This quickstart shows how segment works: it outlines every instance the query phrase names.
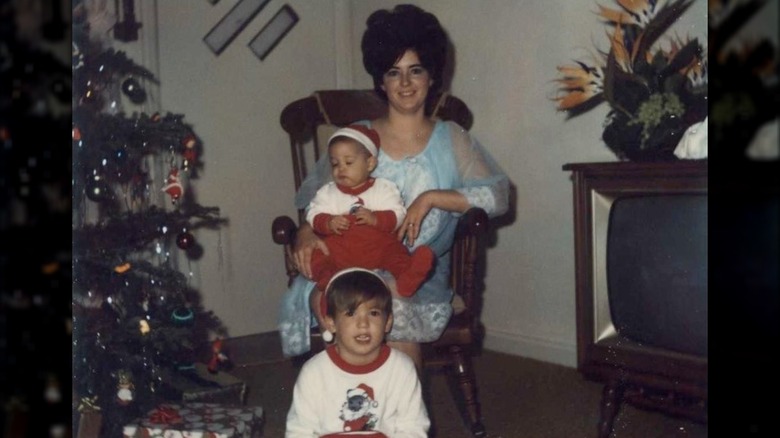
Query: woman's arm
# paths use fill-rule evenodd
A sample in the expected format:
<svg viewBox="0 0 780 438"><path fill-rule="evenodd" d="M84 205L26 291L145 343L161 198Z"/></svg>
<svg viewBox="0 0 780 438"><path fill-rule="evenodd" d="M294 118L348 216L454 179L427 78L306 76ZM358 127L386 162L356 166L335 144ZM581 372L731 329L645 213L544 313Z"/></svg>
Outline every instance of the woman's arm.
<svg viewBox="0 0 780 438"><path fill-rule="evenodd" d="M402 240L405 236L410 247L419 236L420 224L432 208L437 208L441 210L460 213L463 213L471 207L466 197L461 193L455 190L429 190L419 195L407 209L407 214L397 232L398 239Z"/></svg>
<svg viewBox="0 0 780 438"><path fill-rule="evenodd" d="M293 249L293 257L298 270L305 278L312 279L311 264L311 257L314 250L318 249L322 250L325 255L329 255L329 251L326 244L315 234L314 230L309 223L303 223L298 230Z"/></svg>

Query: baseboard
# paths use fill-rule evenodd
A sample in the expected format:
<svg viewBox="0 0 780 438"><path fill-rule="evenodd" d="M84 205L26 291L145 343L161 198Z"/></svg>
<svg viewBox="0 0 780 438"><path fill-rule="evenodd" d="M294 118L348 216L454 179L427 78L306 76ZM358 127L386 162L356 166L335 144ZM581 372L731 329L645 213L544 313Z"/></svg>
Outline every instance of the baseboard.
<svg viewBox="0 0 780 438"><path fill-rule="evenodd" d="M546 339L524 336L498 330L487 329L485 337L483 341L483 348L488 350L525 357L568 367L572 368L576 368L576 345L572 344L563 343Z"/></svg>
<svg viewBox="0 0 780 438"><path fill-rule="evenodd" d="M576 346L546 339L523 336L512 333L488 329L483 342L483 348L493 351L520 356L573 368L576 368ZM224 344L233 365L240 367L287 360L282 353L279 335L277 331L270 332L254 334L226 339Z"/></svg>
<svg viewBox="0 0 780 438"><path fill-rule="evenodd" d="M260 333L225 339L224 344L231 362L234 366L241 367L282 361L286 360L282 352L280 339L278 331Z"/></svg>

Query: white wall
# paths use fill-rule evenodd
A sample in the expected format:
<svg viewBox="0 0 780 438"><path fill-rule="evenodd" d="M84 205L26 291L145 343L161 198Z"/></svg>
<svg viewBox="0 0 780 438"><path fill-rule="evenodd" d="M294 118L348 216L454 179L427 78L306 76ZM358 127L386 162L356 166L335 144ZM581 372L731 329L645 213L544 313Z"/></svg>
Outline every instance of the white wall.
<svg viewBox="0 0 780 438"><path fill-rule="evenodd" d="M237 1L223 0L212 6L207 1L156 1L159 44L160 107L183 115L205 141L205 169L194 185L200 204L219 206L231 224L220 232L204 231L196 236L207 250L201 262L193 263L194 281L202 292L205 306L215 312L229 327L231 337L276 330L277 307L285 284L280 248L271 241L270 225L274 217L285 214L293 216L291 166L286 136L279 125L279 115L285 104L319 89L347 87L371 88L370 77L363 71L359 45L366 17L376 9L400 3L387 0L288 1L301 20L265 61L259 61L245 45L285 2L273 0L218 58L211 53L201 39ZM503 165L518 193L515 213L497 232L497 242L489 251L483 319L487 329L487 348L571 366L576 364L575 333L572 189L569 175L561 170L563 163L616 160L600 139L606 106L568 121L550 99L555 89L556 66L582 58L595 43L606 49L605 29L595 14L597 2L492 0L409 1L436 14L454 42L457 60L452 92L468 103L476 118L472 131ZM698 0L675 27L679 34L706 39L706 2ZM351 70L336 62L351 63Z"/></svg>

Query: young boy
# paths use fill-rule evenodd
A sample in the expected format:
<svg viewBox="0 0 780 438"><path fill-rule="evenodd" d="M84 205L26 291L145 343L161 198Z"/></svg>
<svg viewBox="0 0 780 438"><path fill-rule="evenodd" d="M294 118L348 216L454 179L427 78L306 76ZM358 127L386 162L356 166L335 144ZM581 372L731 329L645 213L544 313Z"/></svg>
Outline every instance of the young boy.
<svg viewBox="0 0 780 438"><path fill-rule="evenodd" d="M286 437L345 437L355 435L363 437L426 437L430 422L422 398L420 384L414 364L408 356L384 344L384 337L392 327L392 299L387 285L375 272L361 268L349 268L336 274L326 288L323 314L327 329L335 334L335 342L303 364L294 388L292 405L287 416Z"/></svg>
<svg viewBox="0 0 780 438"><path fill-rule="evenodd" d="M406 212L399 190L391 181L381 178L373 178L369 175L377 167L377 157L380 140L375 130L362 125L350 125L335 132L328 141L328 151L331 162L333 181L320 188L308 207L306 219L317 233L321 235L330 253L327 257L320 249L313 252L311 262L313 278L319 290L323 290L334 273L349 267L362 267L368 269L385 269L395 277L398 294L404 297L412 296L426 277L434 262L434 252L427 246L419 246L411 255L406 246L397 239L395 232L397 226L402 222Z"/></svg>

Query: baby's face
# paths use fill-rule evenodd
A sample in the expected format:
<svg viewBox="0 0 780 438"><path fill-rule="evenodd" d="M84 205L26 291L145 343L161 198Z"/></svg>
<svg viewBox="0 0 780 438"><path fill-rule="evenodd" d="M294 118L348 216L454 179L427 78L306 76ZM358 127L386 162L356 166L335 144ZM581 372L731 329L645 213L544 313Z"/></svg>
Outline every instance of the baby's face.
<svg viewBox="0 0 780 438"><path fill-rule="evenodd" d="M376 165L376 159L367 151L363 145L351 139L340 139L333 142L329 148L329 153L333 180L338 184L342 186L351 188L356 187L366 182Z"/></svg>

